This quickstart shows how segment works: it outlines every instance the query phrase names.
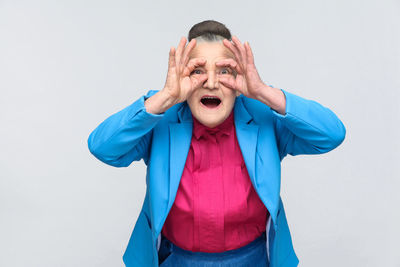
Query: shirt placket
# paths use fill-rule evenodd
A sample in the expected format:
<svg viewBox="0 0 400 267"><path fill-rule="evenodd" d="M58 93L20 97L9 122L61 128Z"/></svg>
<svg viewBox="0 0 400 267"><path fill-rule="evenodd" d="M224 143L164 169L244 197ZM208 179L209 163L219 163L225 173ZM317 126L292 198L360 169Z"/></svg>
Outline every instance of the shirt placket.
<svg viewBox="0 0 400 267"><path fill-rule="evenodd" d="M199 200L198 204L202 207L198 210L202 212L199 223L199 243L201 243L200 247L204 249L214 249L224 247L224 208L223 183L220 147L215 134L205 133L207 138L202 141L207 142L207 146L201 146L207 150L201 152L201 170L205 173L198 179L199 185ZM201 222L201 218L205 218L206 221Z"/></svg>

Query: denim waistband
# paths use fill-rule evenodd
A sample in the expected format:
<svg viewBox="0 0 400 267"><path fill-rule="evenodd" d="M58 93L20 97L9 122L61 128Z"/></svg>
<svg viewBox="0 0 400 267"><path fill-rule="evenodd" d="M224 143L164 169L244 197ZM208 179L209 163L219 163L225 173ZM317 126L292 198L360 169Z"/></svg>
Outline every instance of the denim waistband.
<svg viewBox="0 0 400 267"><path fill-rule="evenodd" d="M230 257L233 255L237 256L243 254L250 252L256 247L261 246L265 246L266 238L266 232L264 231L261 235L254 240L248 244L239 248L222 252L195 252L183 249L179 247L174 244L163 235L162 236L162 243L165 242L164 246L165 245L170 248L170 251L174 251L174 253L189 256L192 258L203 258L205 257L210 259L215 258L222 259L220 258Z"/></svg>

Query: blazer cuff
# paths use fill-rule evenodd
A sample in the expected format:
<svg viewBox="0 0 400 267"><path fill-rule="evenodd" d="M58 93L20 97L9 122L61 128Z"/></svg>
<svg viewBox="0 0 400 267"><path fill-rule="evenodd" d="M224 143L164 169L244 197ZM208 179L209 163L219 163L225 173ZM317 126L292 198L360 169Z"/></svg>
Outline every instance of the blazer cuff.
<svg viewBox="0 0 400 267"><path fill-rule="evenodd" d="M129 121L132 121L133 119L138 120L142 123L142 128L152 128L159 121L164 117L165 112L158 114L151 113L147 112L144 104L145 100L157 92L157 90L151 90L146 93L146 94L141 96L141 97L131 104L129 108L131 112L129 112L130 116Z"/></svg>
<svg viewBox="0 0 400 267"><path fill-rule="evenodd" d="M298 119L303 119L307 122L310 115L310 104L317 104L314 106L318 106L323 109L324 109L320 104L313 100L306 99L289 92L285 90L280 88L280 90L284 93L286 101L285 110L285 114L283 115L274 110L275 109L270 108L272 112L278 119L283 120L291 120L289 119L295 117Z"/></svg>

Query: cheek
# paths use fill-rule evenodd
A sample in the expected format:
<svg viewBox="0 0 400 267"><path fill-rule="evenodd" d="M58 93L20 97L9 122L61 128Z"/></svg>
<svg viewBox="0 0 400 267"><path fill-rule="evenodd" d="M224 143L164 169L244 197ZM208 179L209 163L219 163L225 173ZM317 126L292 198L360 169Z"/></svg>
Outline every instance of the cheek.
<svg viewBox="0 0 400 267"><path fill-rule="evenodd" d="M187 99L187 103L191 106L193 106L194 105L196 101L194 100L198 99L193 95L188 98Z"/></svg>
<svg viewBox="0 0 400 267"><path fill-rule="evenodd" d="M222 84L220 84L221 90L225 98L232 97L236 96L237 91L232 89L228 88Z"/></svg>
<svg viewBox="0 0 400 267"><path fill-rule="evenodd" d="M233 105L235 101L236 97L236 92L233 91L228 89L230 91L225 92L224 96L225 100L225 103L228 105Z"/></svg>
<svg viewBox="0 0 400 267"><path fill-rule="evenodd" d="M200 102L196 100L198 98L192 97L190 98L188 98L187 101L188 105L192 112L193 113L197 114L199 109L200 109Z"/></svg>

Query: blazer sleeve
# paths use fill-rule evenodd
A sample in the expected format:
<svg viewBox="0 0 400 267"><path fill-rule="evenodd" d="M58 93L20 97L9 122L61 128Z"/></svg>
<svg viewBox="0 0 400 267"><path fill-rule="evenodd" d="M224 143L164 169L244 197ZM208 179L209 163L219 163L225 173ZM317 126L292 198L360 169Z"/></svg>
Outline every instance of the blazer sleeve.
<svg viewBox="0 0 400 267"><path fill-rule="evenodd" d="M313 100L306 99L282 89L286 99L286 105L285 116L272 109L275 131L277 139L278 147L281 160L288 154L292 155L307 154L321 154L331 151L342 143L346 134L346 130L344 125L341 121L329 108L325 107Z"/></svg>
<svg viewBox="0 0 400 267"><path fill-rule="evenodd" d="M147 164L152 135L152 130L159 121L163 118L165 113L157 114L148 113L145 108L144 101L158 91L156 90L151 90L128 106L107 118L91 132L87 140L89 151L99 160L109 165L116 167L128 167L133 161L137 161L143 158L144 162Z"/></svg>

